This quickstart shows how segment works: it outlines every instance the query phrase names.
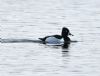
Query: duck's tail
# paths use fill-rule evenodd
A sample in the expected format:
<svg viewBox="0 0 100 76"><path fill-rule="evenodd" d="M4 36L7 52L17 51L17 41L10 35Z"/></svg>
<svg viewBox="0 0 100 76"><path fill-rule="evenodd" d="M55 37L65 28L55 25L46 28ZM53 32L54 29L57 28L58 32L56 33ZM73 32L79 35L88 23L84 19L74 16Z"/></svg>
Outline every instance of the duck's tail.
<svg viewBox="0 0 100 76"><path fill-rule="evenodd" d="M43 38L37 38L41 40L41 41L45 41L45 39Z"/></svg>

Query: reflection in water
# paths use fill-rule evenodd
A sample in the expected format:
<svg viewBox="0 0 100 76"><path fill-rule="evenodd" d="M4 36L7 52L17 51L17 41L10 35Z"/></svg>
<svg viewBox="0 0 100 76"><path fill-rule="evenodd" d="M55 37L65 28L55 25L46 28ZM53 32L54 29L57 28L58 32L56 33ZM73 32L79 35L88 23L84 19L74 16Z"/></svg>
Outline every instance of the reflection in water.
<svg viewBox="0 0 100 76"><path fill-rule="evenodd" d="M68 55L69 51L68 52L70 44L71 43L64 43L64 45L62 47L62 57L66 57L70 55L69 54Z"/></svg>
<svg viewBox="0 0 100 76"><path fill-rule="evenodd" d="M62 57L68 57L69 56L69 52L68 51L64 52L62 50Z"/></svg>
<svg viewBox="0 0 100 76"><path fill-rule="evenodd" d="M70 42L66 43L64 43L62 47L64 49L66 49L62 51L64 52L68 52L67 48L68 49L70 45Z"/></svg>
<svg viewBox="0 0 100 76"><path fill-rule="evenodd" d="M70 44L69 43L67 44L63 44L62 48L67 49L68 49ZM63 50L63 52L64 52L64 51ZM66 52L66 51L65 50L65 52Z"/></svg>

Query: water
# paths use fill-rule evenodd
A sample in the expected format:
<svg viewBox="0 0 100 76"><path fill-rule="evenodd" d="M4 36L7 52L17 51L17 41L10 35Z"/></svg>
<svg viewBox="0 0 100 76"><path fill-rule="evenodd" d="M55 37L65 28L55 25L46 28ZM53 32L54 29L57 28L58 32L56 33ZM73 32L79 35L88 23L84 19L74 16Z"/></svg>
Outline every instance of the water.
<svg viewBox="0 0 100 76"><path fill-rule="evenodd" d="M7 43L0 43L0 76L52 76L66 76L64 75L73 76L100 76L100 46L99 48L100 42L100 1L98 0L0 0L0 35L1 33L0 38L4 39L9 42ZM39 37L43 37L47 35L60 34L63 26L68 27L74 36L70 38L79 42L74 42L70 44L68 48L65 49L60 46L52 46L46 45L39 43L35 43L31 41L26 41L29 40L38 40ZM17 41L12 43L12 42L9 40L14 40ZM23 40L25 40L26 39L25 43Z"/></svg>

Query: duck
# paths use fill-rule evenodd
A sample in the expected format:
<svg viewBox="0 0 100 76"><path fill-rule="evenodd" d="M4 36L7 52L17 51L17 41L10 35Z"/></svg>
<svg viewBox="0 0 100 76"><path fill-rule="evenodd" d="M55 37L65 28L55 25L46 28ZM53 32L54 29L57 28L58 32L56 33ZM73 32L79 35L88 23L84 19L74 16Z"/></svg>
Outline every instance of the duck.
<svg viewBox="0 0 100 76"><path fill-rule="evenodd" d="M54 35L46 36L42 38L38 38L45 44L47 43L52 44L65 44L70 42L72 40L68 37L69 35L73 36L73 34L71 34L68 28L64 27L62 29L61 35L56 35L58 34Z"/></svg>

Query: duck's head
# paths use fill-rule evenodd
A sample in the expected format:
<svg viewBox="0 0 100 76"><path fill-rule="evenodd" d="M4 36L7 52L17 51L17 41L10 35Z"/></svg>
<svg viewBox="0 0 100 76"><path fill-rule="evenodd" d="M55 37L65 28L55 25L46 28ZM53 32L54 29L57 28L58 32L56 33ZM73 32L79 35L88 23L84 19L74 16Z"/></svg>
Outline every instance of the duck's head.
<svg viewBox="0 0 100 76"><path fill-rule="evenodd" d="M64 27L62 29L62 33L61 34L63 38L65 38L69 36L67 35L72 35L73 36L70 32L68 28Z"/></svg>

